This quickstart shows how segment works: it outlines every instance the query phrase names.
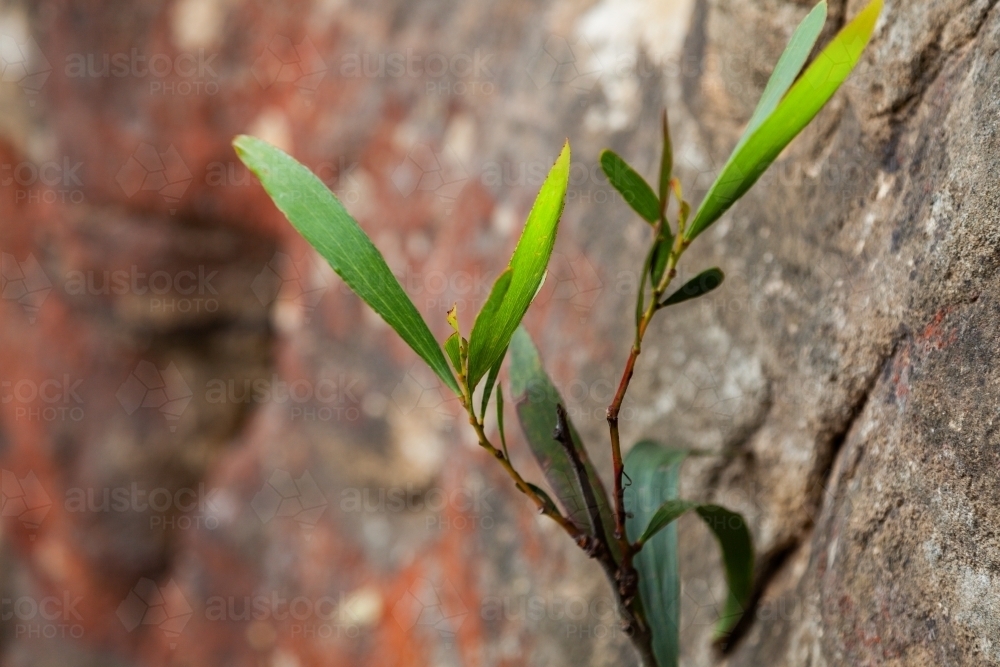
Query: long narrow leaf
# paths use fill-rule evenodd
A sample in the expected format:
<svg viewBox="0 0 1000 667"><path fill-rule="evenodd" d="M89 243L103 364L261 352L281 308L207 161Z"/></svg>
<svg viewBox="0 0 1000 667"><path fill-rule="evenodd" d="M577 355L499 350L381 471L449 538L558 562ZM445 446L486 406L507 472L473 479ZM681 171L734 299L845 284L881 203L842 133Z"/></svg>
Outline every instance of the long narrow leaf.
<svg viewBox="0 0 1000 667"><path fill-rule="evenodd" d="M827 17L827 1L822 0L810 11L797 28L777 63L771 75L754 112L734 152L738 150L760 125L776 108L801 71L821 32Z"/></svg>
<svg viewBox="0 0 1000 667"><path fill-rule="evenodd" d="M497 384L496 405L498 429L504 455L509 461L510 457L508 451L504 423L504 403L502 385Z"/></svg>
<svg viewBox="0 0 1000 667"><path fill-rule="evenodd" d="M751 535L742 516L718 505L704 504L676 499L668 499L653 514L638 541L641 545L647 543L681 516L693 508L713 533L718 541L722 555L729 593L718 620L716 631L718 637L728 633L739 620L748 603L752 590L752 579L754 563L754 555Z"/></svg>
<svg viewBox="0 0 1000 667"><path fill-rule="evenodd" d="M477 323L480 317L488 318L493 316L499 309L509 289L513 272L509 266L497 278L486 301L477 318ZM500 369L506 349L490 368L482 395L480 417L484 419L493 385ZM470 388L476 385L470 383Z"/></svg>
<svg viewBox="0 0 1000 667"><path fill-rule="evenodd" d="M668 118L666 109L663 110L662 117L662 126L663 140L659 180L659 198L661 206L661 211L665 209L670 192L670 183L673 173L673 151Z"/></svg>
<svg viewBox="0 0 1000 667"><path fill-rule="evenodd" d="M553 431L557 422L556 405L563 402L544 369L535 346L526 330L519 326L510 342L510 388L525 439L544 473L549 484L568 517L581 527L588 527L591 535L593 531L582 490L576 480L573 465L562 446L553 439ZM595 469L587 456L578 433L570 420L570 431L592 486L606 535L613 535L614 524L607 496ZM612 549L617 551L616 541L611 540Z"/></svg>
<svg viewBox="0 0 1000 667"><path fill-rule="evenodd" d="M722 556L729 592L716 627L716 636L723 636L729 633L739 620L746 608L751 595L754 564L754 553L751 535L743 517L736 513L716 505L702 505L695 510L713 532L718 540Z"/></svg>
<svg viewBox="0 0 1000 667"><path fill-rule="evenodd" d="M473 388L502 355L542 283L553 248L568 185L570 161L570 147L567 141L539 192L509 264L512 273L509 286L500 303L494 308L484 308L477 317L470 336L469 369L469 385Z"/></svg>
<svg viewBox="0 0 1000 667"><path fill-rule="evenodd" d="M691 509L697 507L699 503L677 499L671 499L663 503L650 519L646 528L642 534L636 541L641 544L646 542L657 533Z"/></svg>
<svg viewBox="0 0 1000 667"><path fill-rule="evenodd" d="M459 388L440 347L424 321L373 243L325 184L304 166L279 149L257 138L241 135L235 139L234 146L240 159L257 176L276 205L300 233L329 263L334 270L356 294L378 313L431 368L449 388L459 394Z"/></svg>
<svg viewBox="0 0 1000 667"><path fill-rule="evenodd" d="M773 111L748 137L730 157L699 207L685 237L689 242L714 222L753 185L787 145L810 122L836 91L854 68L870 38L883 5L883 0L872 0L854 19L841 30L795 83Z"/></svg>
<svg viewBox="0 0 1000 667"><path fill-rule="evenodd" d="M628 204L643 218L650 223L654 223L660 218L660 203L656 195L646 181L618 155L609 149L604 149L599 156L602 169L612 185L623 197Z"/></svg>
<svg viewBox="0 0 1000 667"><path fill-rule="evenodd" d="M651 629L653 650L659 667L677 667L679 650L680 581L679 583L676 525L669 525L650 538L633 560L639 575L639 596ZM626 530L629 539L633 541L639 538L662 503L677 498L680 465L688 454L682 450L668 449L652 441L643 441L636 444L625 458L625 471L633 483L624 490L627 513Z"/></svg>

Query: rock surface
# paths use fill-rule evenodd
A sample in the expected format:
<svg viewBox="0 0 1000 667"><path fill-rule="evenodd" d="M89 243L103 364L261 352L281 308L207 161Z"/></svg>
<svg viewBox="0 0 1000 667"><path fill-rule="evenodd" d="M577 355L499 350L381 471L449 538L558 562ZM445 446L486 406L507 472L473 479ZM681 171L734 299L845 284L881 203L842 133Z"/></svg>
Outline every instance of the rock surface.
<svg viewBox="0 0 1000 667"><path fill-rule="evenodd" d="M786 0L619 0L534 2L169 0L142 3L47 0L0 4L0 248L3 254L0 437L2 496L0 661L5 665L635 665L598 567L531 509L472 440L457 409L413 356L293 233L228 147L232 135L250 131L290 150L335 190L373 238L438 336L445 336L445 313L456 300L466 326L502 269L539 184L566 136L573 145L572 185L549 278L527 321L598 466L610 477L604 410L627 353L629 312L647 232L598 172L598 151L611 146L648 175L654 172L660 110L668 107L683 186L697 201L735 143L785 42L811 3ZM711 646L711 629L724 588L712 538L697 522L681 521L684 665L990 665L1000 663L1000 442L997 431L1000 338L997 110L1000 106L1000 14L991 0L888 1L864 61L844 88L747 197L691 247L681 275L718 264L728 275L722 288L654 323L621 421L626 444L647 436L715 452L686 464L683 493L736 508L749 518L759 552L755 604L738 638L722 653ZM828 36L864 3L833 0ZM531 477L541 477L518 437L512 437L512 458Z"/></svg>

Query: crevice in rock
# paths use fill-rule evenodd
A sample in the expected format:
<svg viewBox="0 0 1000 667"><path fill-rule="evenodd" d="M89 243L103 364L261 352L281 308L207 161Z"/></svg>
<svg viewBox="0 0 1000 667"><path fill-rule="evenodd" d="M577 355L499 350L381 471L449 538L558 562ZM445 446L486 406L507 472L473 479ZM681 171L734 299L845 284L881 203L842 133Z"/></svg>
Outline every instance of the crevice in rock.
<svg viewBox="0 0 1000 667"><path fill-rule="evenodd" d="M730 634L717 642L717 647L723 655L730 653L751 628L761 599L772 581L781 571L792 555L797 552L805 536L796 535L774 548L759 558L753 590L745 612Z"/></svg>
<svg viewBox="0 0 1000 667"><path fill-rule="evenodd" d="M942 46L941 42L949 22L941 24L934 33L934 38L917 56L912 63L913 71L922 73L914 81L908 94L891 105L882 115L892 116L902 120L908 120L912 115L915 108L919 106L926 92L944 69L945 64L949 56L961 50L968 44L977 38L986 22L989 14L1000 0L991 0L970 32L962 39L954 43L946 51Z"/></svg>
<svg viewBox="0 0 1000 667"><path fill-rule="evenodd" d="M858 420L863 414L878 381L895 356L901 339L897 338L877 366L878 370L870 374L853 400L841 425L825 439L827 444L818 458L812 477L815 482L809 484L810 495L809 502L814 508L813 515L786 540L759 557L755 575L753 591L743 616L728 636L716 644L722 655L730 654L752 627L760 601L772 583L791 558L810 537L823 506L823 490L827 488L839 457L850 434Z"/></svg>
<svg viewBox="0 0 1000 667"><path fill-rule="evenodd" d="M774 406L772 387L772 383L769 379L765 386L765 395L753 419L733 432L723 443L718 463L712 467L708 474L705 485L709 489L716 489L721 482L723 474L736 459L743 455L747 455L748 451L746 446L766 424Z"/></svg>

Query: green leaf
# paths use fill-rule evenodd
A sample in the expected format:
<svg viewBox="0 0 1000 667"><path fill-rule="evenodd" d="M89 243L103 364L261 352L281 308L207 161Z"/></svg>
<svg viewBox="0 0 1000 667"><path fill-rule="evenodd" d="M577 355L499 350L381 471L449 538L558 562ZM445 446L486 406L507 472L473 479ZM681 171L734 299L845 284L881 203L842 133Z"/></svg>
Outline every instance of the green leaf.
<svg viewBox="0 0 1000 667"><path fill-rule="evenodd" d="M625 201L643 218L650 223L654 223L660 218L660 203L653 191L646 181L619 156L608 148L600 153L600 162L603 170L613 187L621 193Z"/></svg>
<svg viewBox="0 0 1000 667"><path fill-rule="evenodd" d="M640 276L640 284L637 293L635 311L635 324L638 327L645 310L645 296L647 280L651 272L652 261L655 256L656 246L654 243L647 252L646 256Z"/></svg>
<svg viewBox="0 0 1000 667"><path fill-rule="evenodd" d="M680 288L659 304L659 308L675 305L711 292L720 286L724 280L725 275L719 268L715 267L704 271L691 279Z"/></svg>
<svg viewBox="0 0 1000 667"><path fill-rule="evenodd" d="M639 574L639 594L652 634L653 650L659 667L677 667L679 651L680 588L678 565L676 525L670 525L651 537L634 557L634 564ZM653 441L646 440L636 444L628 453L625 460L625 471L632 484L625 488L626 530L629 539L634 541L640 537L663 502L677 498L680 467L687 455L686 451L666 448Z"/></svg>
<svg viewBox="0 0 1000 667"><path fill-rule="evenodd" d="M462 366L460 350L460 336L457 332L453 332L446 340L444 344L444 349L450 360L454 369L461 374Z"/></svg>
<svg viewBox="0 0 1000 667"><path fill-rule="evenodd" d="M502 385L497 384L497 399L496 404L498 429L505 458L509 461L510 459L507 447L504 424L504 402L502 389Z"/></svg>
<svg viewBox="0 0 1000 667"><path fill-rule="evenodd" d="M883 5L883 0L872 0L854 19L843 28L815 59L766 118L756 119L757 127L739 143L706 195L685 234L685 240L691 241L720 217L737 200L742 197L791 141L815 116L833 95L854 68L870 38ZM783 86L779 80L768 94L768 101L761 100L765 110L771 105L770 97ZM794 56L790 56L783 70L791 68L803 46L797 44ZM810 30L815 17L812 11L806 19ZM808 34L806 30L801 38L804 45ZM788 76L782 71L782 82Z"/></svg>
<svg viewBox="0 0 1000 667"><path fill-rule="evenodd" d="M476 319L471 337L476 338L477 326L481 320L485 321L494 318L499 310L504 299L509 290L513 274L509 266L497 278L486 301ZM490 369L487 384L483 393L481 411L481 418L485 413L493 383L500 368L506 348ZM470 381L470 389L474 389L475 383Z"/></svg>
<svg viewBox="0 0 1000 667"><path fill-rule="evenodd" d="M543 368L538 352L524 327L519 327L510 342L510 388L525 439L568 518L578 525L593 532L583 493L577 481L573 465L562 446L554 440L553 433L557 420L556 405L565 404ZM614 523L606 493L575 428L570 420L570 431L592 486L606 535L614 535ZM611 539L613 549L617 555L617 542Z"/></svg>
<svg viewBox="0 0 1000 667"><path fill-rule="evenodd" d="M776 108L801 71L821 32L827 17L827 2L822 0L810 11L797 28L777 63L754 112L734 152L738 150L747 139Z"/></svg>
<svg viewBox="0 0 1000 667"><path fill-rule="evenodd" d="M447 386L457 394L460 390L440 347L424 321L375 246L330 190L307 168L279 149L257 138L241 135L235 139L234 146L240 159L257 176L276 205L300 233L329 263L334 270L356 294L378 313L431 368Z"/></svg>
<svg viewBox="0 0 1000 667"><path fill-rule="evenodd" d="M726 635L739 620L749 601L752 592L754 557L751 535L742 516L721 506L674 499L669 499L662 504L652 516L644 532L637 540L641 544L646 543L662 530L688 511L694 509L714 534L720 546L729 592L716 627L716 637Z"/></svg>
<svg viewBox="0 0 1000 667"><path fill-rule="evenodd" d="M673 247L674 237L666 235L662 235L657 238L655 245L650 269L651 273L651 281L654 286L658 285L666 268Z"/></svg>
<svg viewBox="0 0 1000 667"><path fill-rule="evenodd" d="M677 499L672 499L664 502L651 518L645 530L637 540L638 543L643 544L657 533L689 510L698 506L699 503Z"/></svg>
<svg viewBox="0 0 1000 667"><path fill-rule="evenodd" d="M540 487L530 482L526 482L527 486L533 490L539 497L550 511L557 513L559 512L558 508L547 492Z"/></svg>
<svg viewBox="0 0 1000 667"><path fill-rule="evenodd" d="M497 379L503 361L506 354L506 347L502 355L490 369L483 391L481 404L480 419L484 419L493 387Z"/></svg>
<svg viewBox="0 0 1000 667"><path fill-rule="evenodd" d="M662 115L663 143L659 179L659 200L664 210L669 197L673 163L672 141L670 134L667 112L665 108Z"/></svg>
<svg viewBox="0 0 1000 667"><path fill-rule="evenodd" d="M496 283L486 304L477 317L470 337L469 384L472 389L502 355L543 281L554 244L560 217L563 209L569 176L570 158L570 147L567 141L539 192L509 264L510 282L498 304L488 308L497 288ZM504 278L502 273L499 282Z"/></svg>
<svg viewBox="0 0 1000 667"><path fill-rule="evenodd" d="M696 510L700 517L713 532L718 540L723 560L729 592L716 627L716 636L720 637L729 633L737 623L746 609L752 592L754 561L754 553L751 535L744 519L739 514L716 505L701 505Z"/></svg>

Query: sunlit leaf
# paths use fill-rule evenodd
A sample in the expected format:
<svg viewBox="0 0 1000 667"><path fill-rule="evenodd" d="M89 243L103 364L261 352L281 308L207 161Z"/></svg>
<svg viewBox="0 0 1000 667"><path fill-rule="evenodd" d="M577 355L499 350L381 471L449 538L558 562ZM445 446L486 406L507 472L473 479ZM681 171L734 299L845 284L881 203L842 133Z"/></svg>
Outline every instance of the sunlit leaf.
<svg viewBox="0 0 1000 667"><path fill-rule="evenodd" d="M610 183L623 197L626 202L643 218L650 223L654 223L660 218L660 202L646 181L619 156L607 148L600 153L600 161L602 168Z"/></svg>
<svg viewBox="0 0 1000 667"><path fill-rule="evenodd" d="M378 313L454 392L461 393L440 347L424 321L375 246L326 185L304 166L279 149L257 138L241 135L235 139L234 146L239 157L258 178L278 208L356 294Z"/></svg>
<svg viewBox="0 0 1000 667"><path fill-rule="evenodd" d="M570 147L567 141L542 186L536 199L509 264L510 282L498 304L490 307L485 306L476 319L470 338L469 369L469 385L473 388L502 355L542 283L552 251L568 185L570 161ZM494 299L492 290L488 303ZM504 278L502 273L498 283Z"/></svg>
<svg viewBox="0 0 1000 667"><path fill-rule="evenodd" d="M854 68L870 38L883 5L883 0L872 0L856 17L841 30L808 67L777 105L738 146L705 196L685 234L687 240L692 240L714 222L753 185L787 145L810 122L836 91ZM776 83L773 90L780 90L780 85Z"/></svg>
<svg viewBox="0 0 1000 667"><path fill-rule="evenodd" d="M755 110L745 129L740 141L734 151L738 151L745 141L776 108L801 71L823 28L827 17L827 1L821 0L800 23L774 68Z"/></svg>

